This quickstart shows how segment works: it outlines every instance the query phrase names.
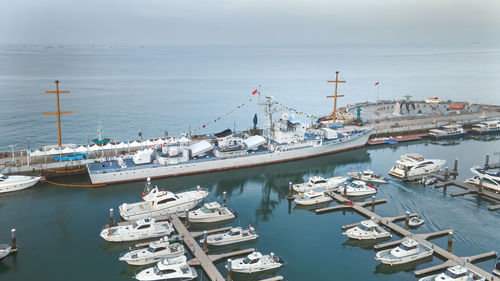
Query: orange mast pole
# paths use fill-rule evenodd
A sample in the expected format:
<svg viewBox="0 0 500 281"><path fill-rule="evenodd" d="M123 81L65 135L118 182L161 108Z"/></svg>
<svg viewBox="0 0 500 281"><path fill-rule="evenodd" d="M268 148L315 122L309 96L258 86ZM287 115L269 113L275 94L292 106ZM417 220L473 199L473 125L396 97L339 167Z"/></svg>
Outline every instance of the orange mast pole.
<svg viewBox="0 0 500 281"><path fill-rule="evenodd" d="M62 145L61 125L61 119L60 115L63 114L73 113L73 111L65 111L61 112L60 109L60 103L59 94L62 93L70 93L70 91L59 91L59 81L57 80L55 81L56 85L56 91L45 91L45 93L55 93L57 97L57 112L45 112L42 114L47 115L57 115L58 129L58 145L59 149Z"/></svg>
<svg viewBox="0 0 500 281"><path fill-rule="evenodd" d="M336 120L336 116L337 98L340 97L344 97L344 95L338 95L337 93L338 87L338 83L344 83L347 81L340 81L338 80L338 76L339 72L337 70L336 75L336 80L334 81L326 81L329 83L335 83L335 95L333 96L327 96L327 98L334 98L334 108L333 112L332 121L335 122Z"/></svg>

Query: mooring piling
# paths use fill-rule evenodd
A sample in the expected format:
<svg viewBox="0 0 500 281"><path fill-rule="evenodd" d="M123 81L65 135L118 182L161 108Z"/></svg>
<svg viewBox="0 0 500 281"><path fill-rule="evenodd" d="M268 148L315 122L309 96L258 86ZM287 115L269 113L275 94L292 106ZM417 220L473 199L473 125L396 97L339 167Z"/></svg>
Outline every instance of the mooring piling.
<svg viewBox="0 0 500 281"><path fill-rule="evenodd" d="M227 262L227 280L230 281L231 281L231 272L232 268L231 267L232 259L228 259Z"/></svg>
<svg viewBox="0 0 500 281"><path fill-rule="evenodd" d="M409 229L409 225L410 213L409 211L406 211L405 216L405 228L408 229Z"/></svg>
<svg viewBox="0 0 500 281"><path fill-rule="evenodd" d="M485 165L484 168L486 169L490 168L489 167L490 154L488 152L486 155Z"/></svg>
<svg viewBox="0 0 500 281"><path fill-rule="evenodd" d="M288 197L289 200L292 200L293 199L292 188L292 182L289 182Z"/></svg>
<svg viewBox="0 0 500 281"><path fill-rule="evenodd" d="M189 225L189 209L185 209L185 224L187 228Z"/></svg>
<svg viewBox="0 0 500 281"><path fill-rule="evenodd" d="M454 235L453 231L450 231L448 234L448 250L447 248L448 252L452 253L450 252L452 252L453 236Z"/></svg>
<svg viewBox="0 0 500 281"><path fill-rule="evenodd" d="M205 252L208 251L207 242L207 237L208 235L206 229L203 234L204 239L203 240L203 249Z"/></svg>
<svg viewBox="0 0 500 281"><path fill-rule="evenodd" d="M10 251L17 251L17 243L15 235L16 229L11 229L11 247Z"/></svg>
<svg viewBox="0 0 500 281"><path fill-rule="evenodd" d="M372 196L371 205L371 211L374 212L375 212L375 197L376 199L375 195Z"/></svg>
<svg viewBox="0 0 500 281"><path fill-rule="evenodd" d="M223 194L223 207L226 207L226 191L224 191Z"/></svg>
<svg viewBox="0 0 500 281"><path fill-rule="evenodd" d="M113 208L111 208L109 209L110 219L109 217L110 221L109 227L113 227L114 225L114 214L113 210L114 212Z"/></svg>

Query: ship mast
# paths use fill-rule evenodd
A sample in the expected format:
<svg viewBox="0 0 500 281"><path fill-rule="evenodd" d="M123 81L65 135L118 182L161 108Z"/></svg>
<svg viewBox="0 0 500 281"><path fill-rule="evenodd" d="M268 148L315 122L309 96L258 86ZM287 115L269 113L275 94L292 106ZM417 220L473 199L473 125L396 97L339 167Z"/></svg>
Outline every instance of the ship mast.
<svg viewBox="0 0 500 281"><path fill-rule="evenodd" d="M263 100L260 100L258 104L263 107L263 110L266 116L266 125L267 129L266 136L267 136L269 140L274 140L274 127L273 123L272 114L278 110L274 107L275 103L272 99L274 99L270 96L266 95ZM260 89L259 91L259 98L260 96Z"/></svg>
<svg viewBox="0 0 500 281"><path fill-rule="evenodd" d="M335 83L335 95L333 96L327 96L327 98L334 98L334 108L333 112L332 121L335 122L336 120L336 116L337 98L340 97L344 97L344 95L337 95L338 82L339 83L344 83L347 81L340 81L338 80L338 76L339 72L337 70L336 75L336 80L332 81L327 81L327 83Z"/></svg>
<svg viewBox="0 0 500 281"><path fill-rule="evenodd" d="M45 93L55 93L57 96L57 112L45 112L42 114L47 115L57 115L58 129L58 146L60 149L62 145L61 128L61 114L66 114L73 113L73 111L61 111L60 108L60 103L59 94L62 93L70 93L70 91L60 91L59 88L59 81L57 80L55 81L56 87L56 91L45 91Z"/></svg>

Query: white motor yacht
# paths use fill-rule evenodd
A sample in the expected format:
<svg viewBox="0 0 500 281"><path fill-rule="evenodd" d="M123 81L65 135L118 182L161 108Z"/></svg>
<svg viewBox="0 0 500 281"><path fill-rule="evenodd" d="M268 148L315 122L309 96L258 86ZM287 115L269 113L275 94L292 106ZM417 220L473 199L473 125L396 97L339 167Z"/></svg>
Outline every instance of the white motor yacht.
<svg viewBox="0 0 500 281"><path fill-rule="evenodd" d="M352 178L363 181L367 182L380 183L386 184L387 182L382 176L374 174L375 173L371 170L366 170L362 172L357 171L349 172L348 173Z"/></svg>
<svg viewBox="0 0 500 281"><path fill-rule="evenodd" d="M346 230L343 234L352 239L361 240L373 240L392 237L392 234L380 226L372 220L366 220L361 222L358 226Z"/></svg>
<svg viewBox="0 0 500 281"><path fill-rule="evenodd" d="M452 125L447 125L443 126L439 129L433 129L429 130L429 135L431 138L438 139L454 137L462 136L466 134L466 132L463 128L462 125L456 124L450 124Z"/></svg>
<svg viewBox="0 0 500 281"><path fill-rule="evenodd" d="M11 246L6 244L0 244L0 260L1 260L7 256L8 255L9 255L11 250Z"/></svg>
<svg viewBox="0 0 500 281"><path fill-rule="evenodd" d="M450 267L443 273L426 277L419 279L419 281L486 281L485 277L482 276L477 273L470 270L465 267L459 265L455 265L457 266Z"/></svg>
<svg viewBox="0 0 500 281"><path fill-rule="evenodd" d="M245 229L245 230L240 227L236 227L224 233L214 234L207 236L207 245L220 246L227 245L244 242L257 239L260 236L256 232L254 228L250 224L249 229ZM203 243L203 239L201 239L199 243Z"/></svg>
<svg viewBox="0 0 500 281"><path fill-rule="evenodd" d="M164 263L168 260L162 260L154 267L148 268L141 271L135 276L135 279L143 281L164 280L179 281L183 281L192 280L197 278L197 274L196 270L188 265L186 261L179 263Z"/></svg>
<svg viewBox="0 0 500 281"><path fill-rule="evenodd" d="M302 195L298 196L295 196L295 200L296 204L301 205L307 205L305 206L318 204L332 201L333 199L325 193L329 190L320 187L319 188L315 188L306 192Z"/></svg>
<svg viewBox="0 0 500 281"><path fill-rule="evenodd" d="M157 241L150 243L148 248L138 249L133 250L129 251L122 255L119 259L120 261L124 261L131 265L144 265L158 262L159 261L164 258L173 258L185 255L184 254L184 246L179 243L169 243L168 236Z"/></svg>
<svg viewBox="0 0 500 281"><path fill-rule="evenodd" d="M0 193L4 193L16 191L25 189L30 187L34 185L39 182L42 177L29 176L19 175L6 175L0 174Z"/></svg>
<svg viewBox="0 0 500 281"><path fill-rule="evenodd" d="M279 257L278 257L272 253L269 255L263 255L259 252L254 252L244 258L236 259L231 261L231 270L235 272L244 273L251 273L264 271L279 268L283 265L284 261Z"/></svg>
<svg viewBox="0 0 500 281"><path fill-rule="evenodd" d="M134 220L144 218L171 214L184 211L187 209L191 209L203 200L210 193L203 190L198 186L197 191L189 191L176 194L168 191L158 191L156 187L143 197L147 201L129 204L125 203L119 206L120 215L126 220Z"/></svg>
<svg viewBox="0 0 500 281"><path fill-rule="evenodd" d="M117 226L111 227L107 227L101 231L100 236L107 241L114 242L130 241L134 241L144 239L160 237L164 236L169 235L174 232L174 229L170 222L164 221L160 222L156 222L153 218L149 218L145 219L138 219L135 223L128 225Z"/></svg>
<svg viewBox="0 0 500 281"><path fill-rule="evenodd" d="M475 185L478 186L482 183L483 187L492 191L498 193L500 192L500 172L495 172L476 166L475 166L470 169L472 173L476 174L476 176L472 178L465 181L466 183L470 183Z"/></svg>
<svg viewBox="0 0 500 281"><path fill-rule="evenodd" d="M376 253L375 259L380 261L385 264L394 265L407 263L427 257L432 256L434 250L412 239L405 239L400 245L395 248L381 251Z"/></svg>
<svg viewBox="0 0 500 281"><path fill-rule="evenodd" d="M401 159L396 161L397 166L393 166L389 172L390 175L403 179L422 176L441 171L442 167L446 161L438 159L424 159L422 155L414 153L401 155Z"/></svg>
<svg viewBox="0 0 500 281"><path fill-rule="evenodd" d="M304 193L315 188L325 188L329 190L333 190L337 188L337 187L348 179L347 177L334 177L326 179L322 177L318 176L311 176L313 177L309 177L308 181L306 183L294 184L292 187L295 192L300 193Z"/></svg>
<svg viewBox="0 0 500 281"><path fill-rule="evenodd" d="M475 133L483 134L500 132L500 120L493 120L491 121L484 121L479 123L472 126L472 131Z"/></svg>
<svg viewBox="0 0 500 281"><path fill-rule="evenodd" d="M200 208L189 212L189 221L196 223L209 223L228 220L234 219L235 215L230 209L226 207L220 206L220 204L216 202L209 202L211 203L206 203Z"/></svg>
<svg viewBox="0 0 500 281"><path fill-rule="evenodd" d="M415 228L423 224L424 224L425 221L421 218L417 216L415 217L411 217L409 220L409 226Z"/></svg>
<svg viewBox="0 0 500 281"><path fill-rule="evenodd" d="M365 182L356 180L346 184L338 189L339 194L344 194L344 188L346 191L346 195L349 196L362 196L374 194L377 192L377 188L373 186L366 184Z"/></svg>

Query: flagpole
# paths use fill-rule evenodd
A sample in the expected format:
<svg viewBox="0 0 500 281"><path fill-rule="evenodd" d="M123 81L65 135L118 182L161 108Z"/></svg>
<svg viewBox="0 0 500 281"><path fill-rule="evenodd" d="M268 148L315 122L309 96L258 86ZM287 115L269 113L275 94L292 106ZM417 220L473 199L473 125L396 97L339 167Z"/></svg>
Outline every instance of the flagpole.
<svg viewBox="0 0 500 281"><path fill-rule="evenodd" d="M379 101L379 88L377 84L377 98L376 102L378 105Z"/></svg>

